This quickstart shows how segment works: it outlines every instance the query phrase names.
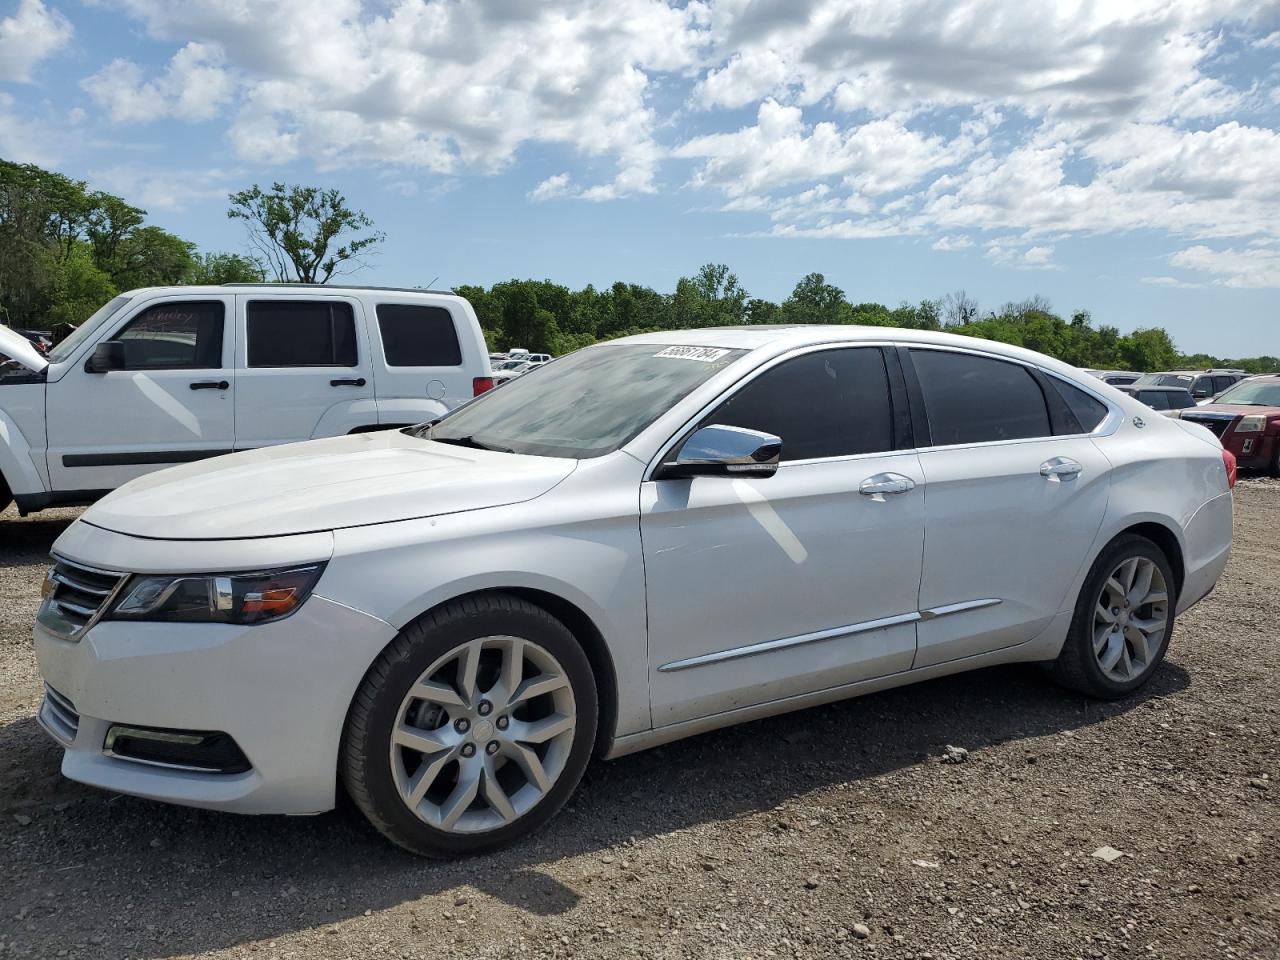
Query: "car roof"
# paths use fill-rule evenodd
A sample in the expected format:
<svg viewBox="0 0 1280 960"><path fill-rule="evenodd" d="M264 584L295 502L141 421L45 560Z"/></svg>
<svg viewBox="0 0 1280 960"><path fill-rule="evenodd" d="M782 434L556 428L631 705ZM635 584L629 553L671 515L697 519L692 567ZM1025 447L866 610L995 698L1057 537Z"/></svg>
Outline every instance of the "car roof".
<svg viewBox="0 0 1280 960"><path fill-rule="evenodd" d="M1143 385L1129 384L1118 387L1129 392L1188 392L1186 387L1182 387L1170 385Z"/></svg>
<svg viewBox="0 0 1280 960"><path fill-rule="evenodd" d="M458 297L455 291L368 285L349 285L302 283L282 283L274 282L252 283L236 283L195 285L173 285L138 288L125 292L125 296L134 297L145 295L176 293L190 294L233 293L292 291L314 293L349 294L354 293L390 293Z"/></svg>

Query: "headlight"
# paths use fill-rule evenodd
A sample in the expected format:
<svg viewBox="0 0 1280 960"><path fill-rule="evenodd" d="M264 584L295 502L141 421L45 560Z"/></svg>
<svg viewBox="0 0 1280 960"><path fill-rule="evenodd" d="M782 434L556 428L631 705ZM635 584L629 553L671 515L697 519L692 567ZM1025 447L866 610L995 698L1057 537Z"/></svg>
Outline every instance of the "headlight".
<svg viewBox="0 0 1280 960"><path fill-rule="evenodd" d="M1249 415L1242 418L1237 425L1235 429L1236 434L1247 433L1262 432L1266 427L1267 419L1265 415Z"/></svg>
<svg viewBox="0 0 1280 960"><path fill-rule="evenodd" d="M301 567L241 573L181 575L137 575L132 577L106 615L107 619L151 621L256 624L281 619L293 613L309 596L324 567L324 563Z"/></svg>

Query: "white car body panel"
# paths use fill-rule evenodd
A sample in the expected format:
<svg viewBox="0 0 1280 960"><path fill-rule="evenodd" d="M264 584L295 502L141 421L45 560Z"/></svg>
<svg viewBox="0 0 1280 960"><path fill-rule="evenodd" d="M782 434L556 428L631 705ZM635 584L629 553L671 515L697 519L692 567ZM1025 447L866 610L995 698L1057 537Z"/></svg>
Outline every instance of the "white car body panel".
<svg viewBox="0 0 1280 960"><path fill-rule="evenodd" d="M33 372L38 373L42 372L48 365L47 361L26 337L4 325L0 325L0 354L17 362Z"/></svg>
<svg viewBox="0 0 1280 960"><path fill-rule="evenodd" d="M363 673L400 628L444 602L481 591L513 591L563 618L591 650L598 639L597 682L605 694L600 750L612 757L727 724L986 665L1052 659L1060 651L1086 571L1110 539L1138 524L1178 546L1182 612L1211 589L1230 555L1231 503L1220 447L1205 429L1155 416L1136 400L1066 365L1018 348L935 333L829 327L694 331L644 335L624 342L732 347L751 351L707 380L617 451L588 461L509 455L382 433L271 448L176 468L135 481L89 510L58 539L54 552L85 565L127 572L218 572L327 561L313 596L292 618L259 627L98 622L76 643L36 629L39 668L50 684L75 701L85 724L63 763L67 776L124 792L228 810L306 814L331 806L342 719ZM1111 412L1090 436L917 449L785 464L769 479L653 480L653 468L699 416L752 371L819 344L933 344L1014 360L1063 378L1105 402ZM94 741L108 722L232 730L256 767L236 782L201 783L103 756ZM887 470L911 478L914 490L882 500L857 495L862 479ZM1041 476L1040 465L1064 456L1082 465L1074 479ZM283 701L265 692L292 684Z"/></svg>

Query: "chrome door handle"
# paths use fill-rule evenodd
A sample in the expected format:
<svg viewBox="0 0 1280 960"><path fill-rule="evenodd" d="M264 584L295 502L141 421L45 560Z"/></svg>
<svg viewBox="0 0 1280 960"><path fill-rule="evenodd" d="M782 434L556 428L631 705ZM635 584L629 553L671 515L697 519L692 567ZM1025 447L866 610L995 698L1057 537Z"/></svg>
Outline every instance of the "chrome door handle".
<svg viewBox="0 0 1280 960"><path fill-rule="evenodd" d="M1061 480L1073 478L1081 473L1083 468L1081 464L1069 458L1061 457L1054 457L1040 465L1040 473L1044 478Z"/></svg>
<svg viewBox="0 0 1280 960"><path fill-rule="evenodd" d="M881 473L868 478L860 484L858 491L861 495L868 496L882 500L886 495L899 495L907 493L915 488L915 482L908 477L894 473Z"/></svg>

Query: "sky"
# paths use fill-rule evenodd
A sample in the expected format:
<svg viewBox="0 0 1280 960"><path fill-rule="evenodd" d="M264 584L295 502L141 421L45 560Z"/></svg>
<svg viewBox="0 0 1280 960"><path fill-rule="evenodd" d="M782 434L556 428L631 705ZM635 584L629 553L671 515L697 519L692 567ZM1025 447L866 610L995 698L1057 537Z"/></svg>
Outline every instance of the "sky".
<svg viewBox="0 0 1280 960"><path fill-rule="evenodd" d="M963 289L986 309L1040 293L1064 314L1080 309L1123 330L1164 325L1182 349L1224 356L1280 355L1280 0L895 0L705 0L0 0L0 156L64 171L147 209L150 220L210 250L248 251L243 225L226 217L228 192L276 180L336 187L387 234L387 242L353 282L444 287L529 276L579 286L626 280L668 291L706 262L728 263L752 296L783 300L803 274L821 272L854 302L913 303Z"/></svg>

